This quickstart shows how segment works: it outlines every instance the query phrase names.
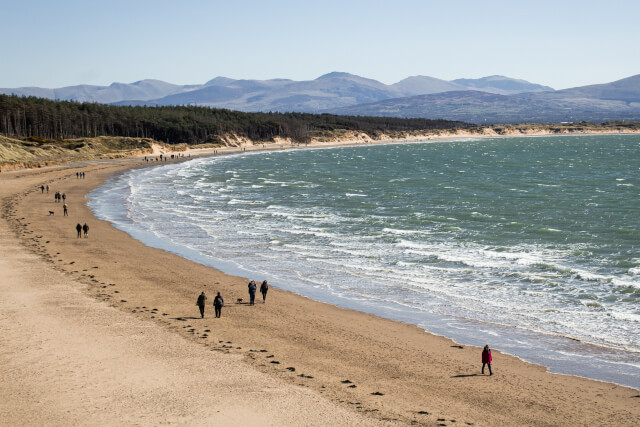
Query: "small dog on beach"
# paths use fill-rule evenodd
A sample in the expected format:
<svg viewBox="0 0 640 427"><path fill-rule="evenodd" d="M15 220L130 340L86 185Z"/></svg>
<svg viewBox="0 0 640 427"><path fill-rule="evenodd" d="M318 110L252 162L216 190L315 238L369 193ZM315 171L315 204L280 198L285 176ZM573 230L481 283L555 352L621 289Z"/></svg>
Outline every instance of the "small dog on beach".
<svg viewBox="0 0 640 427"><path fill-rule="evenodd" d="M243 302L243 299L242 298L238 298L237 301L238 305L239 304Z"/></svg>
<svg viewBox="0 0 640 427"><path fill-rule="evenodd" d="M53 211L47 211L49 212L49 216L55 215L53 214L56 212Z"/></svg>

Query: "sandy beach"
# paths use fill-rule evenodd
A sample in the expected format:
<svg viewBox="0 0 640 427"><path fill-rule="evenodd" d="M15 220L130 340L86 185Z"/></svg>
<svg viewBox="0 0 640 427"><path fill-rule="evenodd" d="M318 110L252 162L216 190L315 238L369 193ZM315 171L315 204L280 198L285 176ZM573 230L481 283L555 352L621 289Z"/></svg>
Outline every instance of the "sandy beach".
<svg viewBox="0 0 640 427"><path fill-rule="evenodd" d="M194 425L407 425L608 425L631 426L640 424L640 395L637 390L587 379L549 373L543 368L493 350L494 375L480 375L480 348L459 345L445 338L431 335L417 327L321 303L271 287L266 304L247 305L247 281L146 246L90 214L85 195L115 172L142 165L140 158L133 158L0 173L1 218L0 223L0 333L0 394L0 425L135 425L179 424ZM220 291L226 302L220 319L214 319L212 303L215 293ZM203 290L208 296L205 319L201 319L194 301ZM63 217L62 204L53 202L55 191L65 192L70 216ZM76 238L75 224L89 224L88 237ZM49 194L41 192L39 185L49 185ZM86 173L86 179L75 178L78 171Z"/></svg>

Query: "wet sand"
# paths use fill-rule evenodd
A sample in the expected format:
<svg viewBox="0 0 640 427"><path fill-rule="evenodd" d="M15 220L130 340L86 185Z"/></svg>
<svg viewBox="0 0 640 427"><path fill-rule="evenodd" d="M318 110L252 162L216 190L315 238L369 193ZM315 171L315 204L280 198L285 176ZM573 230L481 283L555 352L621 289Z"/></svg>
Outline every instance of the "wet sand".
<svg viewBox="0 0 640 427"><path fill-rule="evenodd" d="M494 376L481 375L480 348L461 346L447 339L426 333L417 327L321 303L271 287L265 304L248 305L247 281L186 260L178 256L146 246L105 222L95 219L86 205L86 194L116 171L142 164L139 159L125 159L0 174L2 217L0 224L0 337L1 392L0 419L6 425L59 424L156 424L165 423L246 425L374 425L378 424L465 425L636 425L640 422L640 398L637 390L581 378L547 373L545 368L493 351ZM226 300L221 319L213 319L213 298L219 290ZM202 290L209 296L205 318L201 320L195 302ZM69 217L62 217L62 204L53 202L55 190L66 193ZM90 227L87 238L76 238L75 224L86 222ZM51 186L49 194L40 194L40 184ZM75 171L86 171L86 179L76 179Z"/></svg>

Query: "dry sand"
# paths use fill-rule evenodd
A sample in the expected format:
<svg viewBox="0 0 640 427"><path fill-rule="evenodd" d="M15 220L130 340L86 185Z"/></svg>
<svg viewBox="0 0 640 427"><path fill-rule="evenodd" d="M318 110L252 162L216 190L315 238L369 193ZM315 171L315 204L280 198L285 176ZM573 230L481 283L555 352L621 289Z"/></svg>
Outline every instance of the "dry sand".
<svg viewBox="0 0 640 427"><path fill-rule="evenodd" d="M247 300L247 281L146 246L106 223L93 218L84 196L114 172L142 163L137 158L0 174L1 219L0 226L0 425L142 424L233 425L369 425L385 424L458 425L601 425L634 426L640 424L640 396L636 390L602 382L548 373L544 368L494 351L494 376L480 375L480 348L459 346L447 339L431 335L414 326L324 304L271 287L266 304L246 305L236 298ZM217 290L226 298L221 319L214 319L211 304ZM209 298L205 319L200 319L195 300L203 289ZM54 191L66 192L70 217L62 217L62 205L54 202ZM90 227L88 238L76 238L75 224L87 222ZM51 186L49 195L40 193L40 184ZM86 180L77 180L74 172L86 171Z"/></svg>

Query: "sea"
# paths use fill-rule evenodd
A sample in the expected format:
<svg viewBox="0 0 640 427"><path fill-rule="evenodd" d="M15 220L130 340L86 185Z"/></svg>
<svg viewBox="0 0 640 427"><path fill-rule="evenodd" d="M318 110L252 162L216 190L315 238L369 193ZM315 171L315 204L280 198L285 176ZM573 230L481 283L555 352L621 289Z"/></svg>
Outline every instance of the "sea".
<svg viewBox="0 0 640 427"><path fill-rule="evenodd" d="M116 176L90 194L89 205L95 214L150 246L157 247L235 275L261 281L315 300L412 324L465 345L483 346L488 343L492 348L544 366L554 373L575 375L640 388L640 135L598 135L470 139L254 152L200 158L181 163L130 170ZM500 361L496 356L493 368L499 373Z"/></svg>

